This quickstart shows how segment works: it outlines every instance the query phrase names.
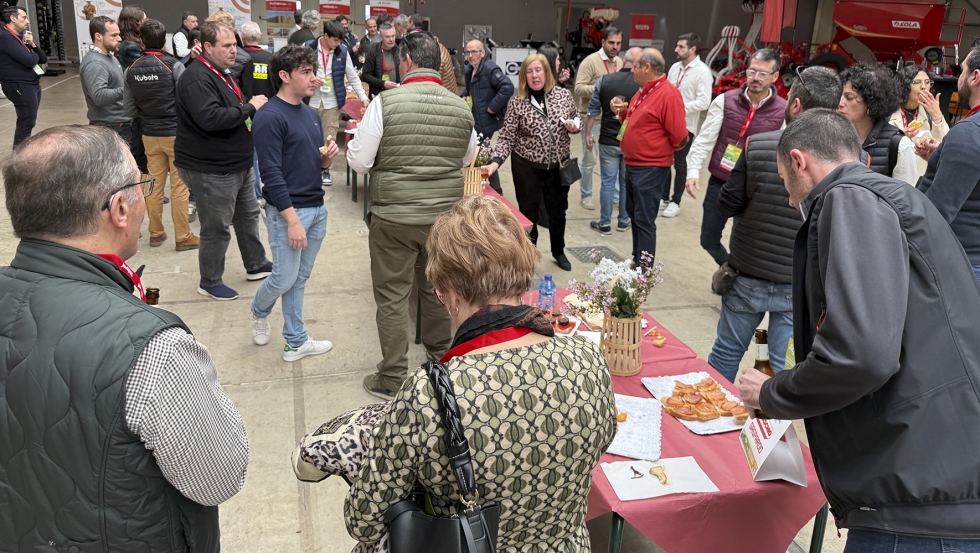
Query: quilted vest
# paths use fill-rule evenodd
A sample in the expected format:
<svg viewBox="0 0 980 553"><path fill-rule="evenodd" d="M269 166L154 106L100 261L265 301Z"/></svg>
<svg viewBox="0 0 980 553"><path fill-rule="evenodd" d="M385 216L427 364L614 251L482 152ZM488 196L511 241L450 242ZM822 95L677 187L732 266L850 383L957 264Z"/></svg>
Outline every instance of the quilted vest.
<svg viewBox="0 0 980 553"><path fill-rule="evenodd" d="M342 45L333 51L333 55L331 69L330 67L333 88L339 108L343 108L346 102L347 94L345 83L345 76L347 56L347 49ZM317 68L323 61L323 55L319 49L320 42L319 38L306 42L306 46L313 49L317 60ZM309 104L309 98L303 100Z"/></svg>
<svg viewBox="0 0 980 553"><path fill-rule="evenodd" d="M889 165L889 153L893 139L894 143L895 160L897 161L897 155L900 139L904 134L901 130L890 124L886 118L877 122L863 143L862 148L870 158L869 168L875 172L890 177L894 169L894 164Z"/></svg>
<svg viewBox="0 0 980 553"><path fill-rule="evenodd" d="M144 304L132 294L133 284L111 263L88 252L49 242L23 239L10 266L0 268L0 514L0 548L9 553L218 552L220 547L217 507L204 507L184 497L164 478L152 454L126 426L125 413L125 380L150 337L170 327L187 328L176 315Z"/></svg>
<svg viewBox="0 0 980 553"><path fill-rule="evenodd" d="M386 91L382 97L382 113L384 129L374 166L370 172L370 213L389 222L406 225L429 225L461 198L463 193L462 162L468 148L474 125L474 118L465 101L434 82L408 82L414 77L440 78L438 72L427 69L416 69L405 76L400 87Z"/></svg>
<svg viewBox="0 0 980 553"><path fill-rule="evenodd" d="M724 115L721 128L709 164L709 172L718 179L725 181L729 178L730 171L721 167L720 162L726 149L729 144L735 144L738 140L741 128L750 110L751 106L745 95L746 84L740 88L727 91L724 95ZM744 148L745 138L761 132L767 132L777 130L781 128L785 115L786 100L777 95L773 86L770 98L758 109L739 147Z"/></svg>
<svg viewBox="0 0 980 553"><path fill-rule="evenodd" d="M139 114L142 134L147 136L162 137L176 136L177 127L176 114L176 94L175 87L176 81L173 76L173 68L178 60L162 50L148 50L130 66L126 73L126 83L134 98Z"/></svg>

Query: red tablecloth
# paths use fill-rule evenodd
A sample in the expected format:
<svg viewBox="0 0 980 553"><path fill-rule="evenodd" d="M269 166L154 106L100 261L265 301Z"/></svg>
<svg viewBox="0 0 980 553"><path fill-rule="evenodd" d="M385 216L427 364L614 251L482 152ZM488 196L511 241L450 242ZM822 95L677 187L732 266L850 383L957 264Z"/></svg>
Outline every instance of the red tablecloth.
<svg viewBox="0 0 980 553"><path fill-rule="evenodd" d="M362 119L363 115L361 112L362 102L357 98L347 98L343 110L347 113L350 118L358 121Z"/></svg>

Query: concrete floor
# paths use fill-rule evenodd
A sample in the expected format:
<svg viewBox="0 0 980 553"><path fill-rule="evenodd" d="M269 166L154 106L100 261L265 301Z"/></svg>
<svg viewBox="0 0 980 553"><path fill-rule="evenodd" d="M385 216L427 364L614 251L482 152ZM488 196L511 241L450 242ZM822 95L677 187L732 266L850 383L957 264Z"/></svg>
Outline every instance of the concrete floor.
<svg viewBox="0 0 980 553"><path fill-rule="evenodd" d="M290 364L282 361L281 314L277 307L270 318L274 331L271 343L263 348L253 345L248 325L249 303L260 283L247 281L234 240L228 251L225 282L242 295L236 302L217 302L198 295L197 252L174 252L169 214L164 217L170 239L160 248L150 248L145 227L140 252L129 262L133 266L146 265L143 280L147 286L160 288L162 306L181 316L214 357L223 387L242 414L249 433L251 459L244 490L220 508L224 551L264 553L295 551L326 553L349 552L354 542L347 535L341 515L346 484L335 478L311 486L295 480L288 458L301 437L321 423L347 409L377 401L360 387L362 377L372 372L380 356L370 281L367 230L362 220L362 203L352 203L341 160L333 172L336 185L325 189L329 231L307 289L304 316L312 337L334 341L332 352ZM663 282L644 306L651 314L705 359L714 341L720 300L710 292L710 278L716 267L709 255L699 247L700 201L685 197L679 217L659 220L658 259L664 261ZM70 70L65 76L42 79L43 96L36 131L55 125L87 123L85 104L76 70ZM568 247L606 246L625 258L631 251L630 232L602 236L589 229L588 221L598 218L598 212L581 208L577 184L570 193L566 239ZM560 286L572 278L585 279L591 266L570 257L574 269L564 274L552 260L543 228L538 278L551 272ZM0 99L0 155L8 155L16 117L10 102ZM0 211L0 264L9 263L17 246L5 209ZM663 551L627 524L623 552L656 552ZM606 551L610 527L610 515L589 522L594 551ZM842 552L844 542L830 522L823 551ZM505 194L516 205L508 164L500 172ZM812 522L801 529L795 543L808 550ZM420 363L424 356L421 346L411 346L410 362ZM580 140L573 140L573 155L580 157ZM594 182L597 201L599 182L597 167ZM753 359L747 354L743 365L751 365ZM259 225L265 242L265 226ZM741 551L753 551L748 543ZM703 527L710 532L710 520Z"/></svg>

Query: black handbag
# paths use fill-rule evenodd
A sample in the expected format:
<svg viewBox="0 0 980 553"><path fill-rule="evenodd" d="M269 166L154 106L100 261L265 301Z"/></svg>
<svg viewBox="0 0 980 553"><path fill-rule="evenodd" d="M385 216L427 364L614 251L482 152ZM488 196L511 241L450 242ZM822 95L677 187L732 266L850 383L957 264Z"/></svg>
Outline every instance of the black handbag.
<svg viewBox="0 0 980 553"><path fill-rule="evenodd" d="M577 158L571 157L563 161L559 161L559 175L562 186L570 186L582 178L582 174L580 170ZM552 132L549 118L545 109L542 113L555 152L557 153L557 142Z"/></svg>
<svg viewBox="0 0 980 553"><path fill-rule="evenodd" d="M389 524L388 544L390 553L495 553L499 516L499 506L491 501L480 504L468 444L464 434L452 382L446 369L441 363L429 361L423 365L433 386L439 406L439 413L446 431L445 438L451 467L464 509L459 513L450 517L431 515L424 510L417 497L400 501L387 509L384 515ZM473 500L466 500L472 494Z"/></svg>

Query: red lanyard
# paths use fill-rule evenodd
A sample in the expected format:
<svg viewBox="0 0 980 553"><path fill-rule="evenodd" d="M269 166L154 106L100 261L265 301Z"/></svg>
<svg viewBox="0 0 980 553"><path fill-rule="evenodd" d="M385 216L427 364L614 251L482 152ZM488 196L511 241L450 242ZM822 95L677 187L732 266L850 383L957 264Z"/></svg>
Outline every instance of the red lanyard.
<svg viewBox="0 0 980 553"><path fill-rule="evenodd" d="M978 104L978 105L974 107L968 112L964 118L968 117L979 111L980 111L980 104Z"/></svg>
<svg viewBox="0 0 980 553"><path fill-rule="evenodd" d="M689 69L689 65L688 67L684 67L680 70L680 74L677 82L675 86L675 87L679 89L688 69Z"/></svg>
<svg viewBox="0 0 980 553"><path fill-rule="evenodd" d="M386 60L384 55L384 51L382 48L383 75L384 74L386 74L390 72L395 67L389 68L386 64ZM393 59L394 55L394 54L392 52ZM394 63L394 58L392 62Z"/></svg>
<svg viewBox="0 0 980 553"><path fill-rule="evenodd" d="M507 342L521 338L533 332L530 328L520 327L522 328L512 327L488 333L461 344L449 350L442 358L439 362L446 363L456 357L463 356L475 350L498 344Z"/></svg>
<svg viewBox="0 0 980 553"><path fill-rule="evenodd" d="M758 108L753 105L750 109L748 114L741 128L738 139L736 143L736 146L741 143L756 113Z"/></svg>
<svg viewBox="0 0 980 553"><path fill-rule="evenodd" d="M323 43L321 38L320 45L320 50L323 62L322 68L323 72L325 78L332 73L328 66L328 62L333 52L328 53L324 47L323 49Z"/></svg>
<svg viewBox="0 0 980 553"><path fill-rule="evenodd" d="M608 65L608 61L604 60L603 63L604 63L604 67L607 73L607 75L612 73L611 72ZM613 69L615 69L616 65L615 59L613 62Z"/></svg>
<svg viewBox="0 0 980 553"><path fill-rule="evenodd" d="M900 109L903 125L903 129L908 126L907 118L904 107ZM917 119L913 119L914 122ZM917 112L917 108L916 108L916 114Z"/></svg>
<svg viewBox="0 0 980 553"><path fill-rule="evenodd" d="M203 56L199 56L199 60L208 68L222 79L225 83L235 94L240 104L244 103L242 93L233 79L229 82L222 73L218 71L216 67Z"/></svg>
<svg viewBox="0 0 980 553"><path fill-rule="evenodd" d="M5 29L21 43L29 52L33 52L33 50L25 43L23 41L20 36L13 32L10 28L5 26Z"/></svg>
<svg viewBox="0 0 980 553"><path fill-rule="evenodd" d="M258 46L245 46L245 49L249 51L263 51L264 49Z"/></svg>
<svg viewBox="0 0 980 553"><path fill-rule="evenodd" d="M628 110L627 109L626 119L630 118L639 106L646 98L649 95L656 90L667 81L666 76L663 76L652 83L648 83L642 95L635 97Z"/></svg>
<svg viewBox="0 0 980 553"><path fill-rule="evenodd" d="M403 80L401 85L405 85L417 82L428 82L437 84L441 86L443 85L443 81L439 78L426 76L416 76L411 78Z"/></svg>
<svg viewBox="0 0 980 553"><path fill-rule="evenodd" d="M100 257L112 263L119 268L122 273L132 282L135 288L139 293L142 300L145 304L146 300L145 292L139 275L128 266L122 259L115 255L111 254L96 254Z"/></svg>

